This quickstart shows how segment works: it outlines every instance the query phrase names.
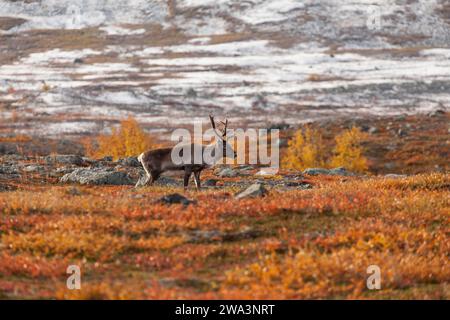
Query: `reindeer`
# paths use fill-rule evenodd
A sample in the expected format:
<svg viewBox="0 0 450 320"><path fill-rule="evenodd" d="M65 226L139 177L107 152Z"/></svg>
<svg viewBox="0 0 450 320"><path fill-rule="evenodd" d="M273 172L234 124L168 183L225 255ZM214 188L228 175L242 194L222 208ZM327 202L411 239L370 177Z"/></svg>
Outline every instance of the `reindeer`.
<svg viewBox="0 0 450 320"><path fill-rule="evenodd" d="M215 141L209 145L197 145L192 143L190 146L191 150L191 159L187 163L175 164L172 159L172 152L175 148L163 148L146 151L138 156L138 159L146 172L147 178L145 185L152 185L160 176L163 172L180 170L184 171L184 189L186 190L188 186L191 174L194 173L194 179L197 190L200 190L200 175L202 170L216 164L220 160L230 155L235 159L237 156L231 145L226 141L231 137L227 137L227 132L228 120L221 122L224 126L220 133L216 128L216 124L213 116L209 116L213 131L216 137ZM193 156L195 148L201 148L202 154L203 155L206 148L210 148L210 154L214 164L206 163L203 157L201 163L194 163L194 158ZM222 154L215 150L222 150ZM181 148L181 157L183 151Z"/></svg>

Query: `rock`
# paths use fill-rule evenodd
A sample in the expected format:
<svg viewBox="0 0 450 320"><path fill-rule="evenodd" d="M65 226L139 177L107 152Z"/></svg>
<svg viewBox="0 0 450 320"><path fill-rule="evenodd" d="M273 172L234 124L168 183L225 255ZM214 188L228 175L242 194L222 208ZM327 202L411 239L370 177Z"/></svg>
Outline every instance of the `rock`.
<svg viewBox="0 0 450 320"><path fill-rule="evenodd" d="M141 164L137 158L138 157L126 157L128 158L123 158L118 160L117 163L124 166L135 167L140 167L141 165Z"/></svg>
<svg viewBox="0 0 450 320"><path fill-rule="evenodd" d="M352 172L347 171L344 167L338 167L330 170L330 174L332 175L343 176L353 176L356 175Z"/></svg>
<svg viewBox="0 0 450 320"><path fill-rule="evenodd" d="M188 239L187 242L194 243L208 242L219 241L221 240L223 234L221 231L217 230L194 230L187 235Z"/></svg>
<svg viewBox="0 0 450 320"><path fill-rule="evenodd" d="M84 164L83 158L81 156L77 155L51 155L53 156L49 156L45 157L45 161L49 164L68 164L75 165L79 166Z"/></svg>
<svg viewBox="0 0 450 320"><path fill-rule="evenodd" d="M153 185L160 186L179 186L181 182L169 177L161 177L153 183ZM145 174L140 177L135 186L136 187L141 187L146 185L148 178L146 174Z"/></svg>
<svg viewBox="0 0 450 320"><path fill-rule="evenodd" d="M163 278L158 280L159 284L163 287L172 288L172 287L195 288L200 289L203 291L210 290L211 286L209 282L207 281L202 280L194 278L172 279L174 278Z"/></svg>
<svg viewBox="0 0 450 320"><path fill-rule="evenodd" d="M0 184L0 192L12 191L17 190L17 187L15 186L10 185L6 184Z"/></svg>
<svg viewBox="0 0 450 320"><path fill-rule="evenodd" d="M258 175L265 176L269 176L278 174L279 170L278 168L274 167L270 167L266 168L262 168L255 174Z"/></svg>
<svg viewBox="0 0 450 320"><path fill-rule="evenodd" d="M45 170L46 169L42 166L36 165L28 165L23 168L23 171L28 172L41 172Z"/></svg>
<svg viewBox="0 0 450 320"><path fill-rule="evenodd" d="M111 156L106 156L98 160L100 161L111 162L113 161L113 157Z"/></svg>
<svg viewBox="0 0 450 320"><path fill-rule="evenodd" d="M88 168L90 169L79 168L70 173L64 175L60 180L61 183L76 183L92 185L132 185L133 183L129 176L123 172L115 171L109 168Z"/></svg>
<svg viewBox="0 0 450 320"><path fill-rule="evenodd" d="M202 186L211 187L216 186L217 184L217 180L215 179L209 179L201 183Z"/></svg>
<svg viewBox="0 0 450 320"><path fill-rule="evenodd" d="M87 157L82 157L83 162L88 165L93 165L98 161Z"/></svg>
<svg viewBox="0 0 450 320"><path fill-rule="evenodd" d="M84 60L80 58L75 58L77 59L74 59L73 63L76 64L80 64L84 63Z"/></svg>
<svg viewBox="0 0 450 320"><path fill-rule="evenodd" d="M164 196L157 201L158 202L166 204L182 204L186 206L190 204L195 203L195 201L187 199L187 198L177 193L173 193L175 194L171 194Z"/></svg>
<svg viewBox="0 0 450 320"><path fill-rule="evenodd" d="M18 161L29 160L30 160L29 157L17 154L7 154L2 156L2 160L5 162L13 163L17 163Z"/></svg>
<svg viewBox="0 0 450 320"><path fill-rule="evenodd" d="M172 178L168 177L161 176L156 182L155 180L155 185L162 186L177 186L181 184L182 183Z"/></svg>
<svg viewBox="0 0 450 320"><path fill-rule="evenodd" d="M163 176L154 182L154 185L161 186L178 186L180 183L176 180L169 177L165 177ZM144 174L140 176L135 185L135 188L144 187L146 184L148 180L148 178L146 174Z"/></svg>
<svg viewBox="0 0 450 320"><path fill-rule="evenodd" d="M310 175L328 175L330 174L330 170L329 169L321 168L308 168L303 171L303 174Z"/></svg>
<svg viewBox="0 0 450 320"><path fill-rule="evenodd" d="M255 197L261 197L267 194L267 191L263 185L259 183L255 183L250 186L245 190L241 192L236 195L235 196L236 199L250 198Z"/></svg>
<svg viewBox="0 0 450 320"><path fill-rule="evenodd" d="M221 177L236 177L238 174L239 173L235 170L231 168L225 168L221 170L217 175Z"/></svg>
<svg viewBox="0 0 450 320"><path fill-rule="evenodd" d="M346 169L342 167L338 167L338 168L331 169L321 168L309 168L304 170L302 174L313 175L327 175L346 176L354 176L355 174L346 170Z"/></svg>
<svg viewBox="0 0 450 320"><path fill-rule="evenodd" d="M66 174L70 173L76 170L75 168L61 167L56 169L52 172L55 173L57 175Z"/></svg>
<svg viewBox="0 0 450 320"><path fill-rule="evenodd" d="M438 109L434 110L428 113L428 116L431 117L436 117L440 116L445 115L445 111L442 109Z"/></svg>
<svg viewBox="0 0 450 320"><path fill-rule="evenodd" d="M289 181L295 180L296 181L302 181L304 179L303 175L301 171L295 171L295 173L289 173L284 175L284 179L288 180ZM293 171L292 169L291 171Z"/></svg>
<svg viewBox="0 0 450 320"><path fill-rule="evenodd" d="M305 182L289 181L284 183L284 186L289 187L296 187L298 189L302 190L311 189L312 187L313 186Z"/></svg>
<svg viewBox="0 0 450 320"><path fill-rule="evenodd" d="M407 132L403 129L400 128L397 132L397 135L400 137L406 136L407 134Z"/></svg>
<svg viewBox="0 0 450 320"><path fill-rule="evenodd" d="M376 127L371 127L368 129L368 133L373 134L375 134L379 132L379 129Z"/></svg>
<svg viewBox="0 0 450 320"><path fill-rule="evenodd" d="M18 174L18 172L19 170L17 165L1 165L0 168L0 174Z"/></svg>
<svg viewBox="0 0 450 320"><path fill-rule="evenodd" d="M236 169L240 170L241 171L248 171L253 170L256 168L252 165L239 165Z"/></svg>

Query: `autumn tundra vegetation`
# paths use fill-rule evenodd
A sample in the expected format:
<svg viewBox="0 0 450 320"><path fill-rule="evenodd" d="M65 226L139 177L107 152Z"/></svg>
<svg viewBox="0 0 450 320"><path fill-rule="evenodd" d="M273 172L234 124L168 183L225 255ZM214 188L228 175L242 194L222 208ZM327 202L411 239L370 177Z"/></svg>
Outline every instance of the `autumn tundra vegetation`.
<svg viewBox="0 0 450 320"><path fill-rule="evenodd" d="M450 295L449 241L450 179L448 172L448 114L438 119L413 116L386 124L385 119L377 123L377 132L358 123L327 124L323 126L311 124L281 131L281 170L275 174L264 174L258 165L217 166L203 171L204 188L199 192L193 187L184 191L181 177L169 175L154 185L137 188L133 184L145 174L135 157L145 150L165 146L166 142L148 134L134 118L125 119L108 134L81 139L84 154L42 156L18 153L1 156L0 163L0 297L4 299L30 298L59 299L400 299L448 299ZM68 265L78 265L81 271L81 290L70 290L66 285ZM375 291L367 287L368 266L378 265L381 273L381 288ZM399 135L397 126L406 122L411 123L409 136ZM21 137L14 141L9 138L4 143L26 144L34 140ZM102 176L97 180L88 178L89 171ZM424 121L436 121L434 126L420 126ZM254 191L241 195L249 187ZM386 148L394 143L398 149ZM433 138L427 130L435 130Z"/></svg>

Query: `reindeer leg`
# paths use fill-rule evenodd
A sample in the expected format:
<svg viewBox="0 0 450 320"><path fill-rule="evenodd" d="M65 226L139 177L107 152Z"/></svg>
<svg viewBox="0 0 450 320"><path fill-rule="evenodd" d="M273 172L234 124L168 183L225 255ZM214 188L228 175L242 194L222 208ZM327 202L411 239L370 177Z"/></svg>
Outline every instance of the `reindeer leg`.
<svg viewBox="0 0 450 320"><path fill-rule="evenodd" d="M194 172L194 177L195 183L197 190L200 190L201 189L200 180L200 175L201 171L198 171Z"/></svg>
<svg viewBox="0 0 450 320"><path fill-rule="evenodd" d="M153 184L159 177L161 173L158 171L150 171L150 175L148 180L146 181L146 185L153 185Z"/></svg>
<svg viewBox="0 0 450 320"><path fill-rule="evenodd" d="M184 190L186 190L188 186L190 177L192 173L192 171L193 170L185 168L187 169L185 169L184 182Z"/></svg>
<svg viewBox="0 0 450 320"><path fill-rule="evenodd" d="M143 161L142 157L143 155L142 153L138 158L142 165L145 172L147 178L144 183L143 186L150 185L154 182L153 173L151 169L149 168L147 163Z"/></svg>
<svg viewBox="0 0 450 320"><path fill-rule="evenodd" d="M158 181L158 179L161 174L161 172L157 171L151 171L150 174L150 178L148 182L148 184L151 186L157 179Z"/></svg>

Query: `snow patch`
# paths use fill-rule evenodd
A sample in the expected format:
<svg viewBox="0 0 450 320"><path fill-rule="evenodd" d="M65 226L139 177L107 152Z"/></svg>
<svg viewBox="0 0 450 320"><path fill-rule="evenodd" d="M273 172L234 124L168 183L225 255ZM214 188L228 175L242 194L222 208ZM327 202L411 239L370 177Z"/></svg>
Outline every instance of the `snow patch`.
<svg viewBox="0 0 450 320"><path fill-rule="evenodd" d="M76 59L81 59L87 56L92 55L97 55L101 54L101 52L89 49L78 50L72 51L63 51L60 49L54 49L49 51L34 53L30 54L29 56L21 60L21 64L25 64L29 65L34 64L64 63L72 63Z"/></svg>
<svg viewBox="0 0 450 320"><path fill-rule="evenodd" d="M149 102L149 98L139 95L138 95L133 92L106 92L99 95L100 96L94 98L95 101L112 104L137 105L135 104L145 104Z"/></svg>
<svg viewBox="0 0 450 320"><path fill-rule="evenodd" d="M169 13L166 1L154 0L129 0L125 2L121 1L81 0L42 0L33 2L0 0L0 12L2 16L8 16L26 19L28 21L21 25L8 30L8 33L14 33L34 29L79 29L100 26L103 24L109 25L133 23L163 23Z"/></svg>
<svg viewBox="0 0 450 320"><path fill-rule="evenodd" d="M118 26L114 26L110 25L108 26L100 27L99 29L105 32L109 35L137 35L145 33L145 29L141 28L142 29L129 29Z"/></svg>

